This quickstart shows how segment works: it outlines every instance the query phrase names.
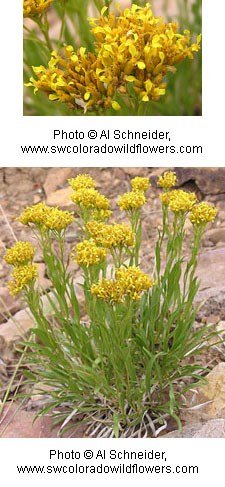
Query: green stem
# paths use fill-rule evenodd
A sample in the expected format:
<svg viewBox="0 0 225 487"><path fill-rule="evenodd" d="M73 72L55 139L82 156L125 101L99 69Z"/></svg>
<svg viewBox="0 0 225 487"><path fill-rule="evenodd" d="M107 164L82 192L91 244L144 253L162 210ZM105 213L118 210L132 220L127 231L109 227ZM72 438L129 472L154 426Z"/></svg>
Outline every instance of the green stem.
<svg viewBox="0 0 225 487"><path fill-rule="evenodd" d="M61 46L61 44L64 31L65 23L66 6L66 0L62 0L62 10L61 25L59 38L58 43L58 50Z"/></svg>
<svg viewBox="0 0 225 487"><path fill-rule="evenodd" d="M39 27L44 37L48 48L51 54L53 50L53 45L52 47L51 41L49 37L49 24L48 22L46 12L44 15L44 22L42 21L43 17L37 17L34 19L37 24Z"/></svg>
<svg viewBox="0 0 225 487"><path fill-rule="evenodd" d="M189 290L193 280L197 266L197 259L200 247L201 238L203 231L204 230L200 227L196 227L194 231L194 239L191 257L186 266L185 274L184 275L183 296L183 301L185 301L187 292L187 284Z"/></svg>

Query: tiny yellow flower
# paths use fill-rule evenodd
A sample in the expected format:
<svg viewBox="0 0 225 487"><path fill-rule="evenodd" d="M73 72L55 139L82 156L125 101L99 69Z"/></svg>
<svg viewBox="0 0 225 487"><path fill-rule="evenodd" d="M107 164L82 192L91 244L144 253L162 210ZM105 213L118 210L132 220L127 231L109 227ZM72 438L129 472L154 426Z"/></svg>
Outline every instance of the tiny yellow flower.
<svg viewBox="0 0 225 487"><path fill-rule="evenodd" d="M38 228L48 230L54 230L59 231L64 230L67 226L71 224L74 219L73 214L65 210L60 210L57 208L48 206L44 203L40 203L26 208L17 219L24 225L34 224Z"/></svg>
<svg viewBox="0 0 225 487"><path fill-rule="evenodd" d="M86 226L88 231L97 244L107 248L129 246L133 247L135 242L135 236L131 229L129 225L123 224L117 224L111 225L100 222L90 221Z"/></svg>
<svg viewBox="0 0 225 487"><path fill-rule="evenodd" d="M137 176L131 180L131 186L133 191L140 191L145 192L148 188L150 185L150 183L149 178L146 178Z"/></svg>
<svg viewBox="0 0 225 487"><path fill-rule="evenodd" d="M117 269L116 274L116 279L120 284L123 288L124 292L124 295L129 295L132 300L140 300L142 292L143 292L153 287L155 283L153 279L142 271L137 267L129 267L127 268L121 268Z"/></svg>
<svg viewBox="0 0 225 487"><path fill-rule="evenodd" d="M86 188L88 189L83 188L78 190L71 195L71 199L75 204L80 205L86 208L108 210L110 205L110 201L104 196L99 193L98 191L93 188Z"/></svg>
<svg viewBox="0 0 225 487"><path fill-rule="evenodd" d="M93 285L91 287L91 293L97 297L97 298L110 303L112 304L117 303L121 303L124 301L123 292L123 288L118 281L108 279L104 279Z"/></svg>
<svg viewBox="0 0 225 487"><path fill-rule="evenodd" d="M142 293L153 287L155 283L151 277L146 274L137 267L129 267L127 268L119 268L116 272L116 276L114 280L110 279L104 279L99 281L91 287L91 292L98 298L102 300L110 302L111 304L123 302L128 295L133 301L140 301Z"/></svg>
<svg viewBox="0 0 225 487"><path fill-rule="evenodd" d="M130 192L124 193L124 194L120 196L118 200L118 204L120 208L120 210L128 210L128 211L141 208L146 202L146 198L142 192L132 191Z"/></svg>
<svg viewBox="0 0 225 487"><path fill-rule="evenodd" d="M28 207L25 208L25 209L20 215L17 219L19 221L23 224L25 225L29 225L31 223L38 225L43 225L43 224L47 210L47 207L45 203L42 202L35 205Z"/></svg>
<svg viewBox="0 0 225 487"><path fill-rule="evenodd" d="M35 250L33 246L28 242L20 241L18 241L14 246L7 250L4 259L7 263L15 266L27 264L32 261L34 256Z"/></svg>
<svg viewBox="0 0 225 487"><path fill-rule="evenodd" d="M66 229L73 221L74 219L73 214L66 210L61 210L57 208L53 207L49 207L49 210L46 215L43 224L44 228L51 230L55 230L55 231L59 232Z"/></svg>
<svg viewBox="0 0 225 487"><path fill-rule="evenodd" d="M37 266L34 264L26 264L28 265L24 265L16 266L15 265L14 270L10 277L12 277L12 279L8 284L8 288L11 295L15 295L26 289L28 289L31 284L37 279L38 275Z"/></svg>
<svg viewBox="0 0 225 487"><path fill-rule="evenodd" d="M112 102L112 107L115 111L119 111L121 108L120 104L116 101L114 99Z"/></svg>
<svg viewBox="0 0 225 487"><path fill-rule="evenodd" d="M32 17L43 14L51 5L53 0L23 0L23 17Z"/></svg>
<svg viewBox="0 0 225 487"><path fill-rule="evenodd" d="M182 190L178 189L180 190L173 190L169 192L166 192L160 195L160 199L161 199L163 205L168 206L168 207L172 212L177 213L185 213L191 210L192 206L196 203L197 199L195 193L190 192L186 192Z"/></svg>
<svg viewBox="0 0 225 487"><path fill-rule="evenodd" d="M159 186L165 189L169 189L175 186L176 184L176 173L173 171L165 171L163 175L158 178L158 183L157 181L158 186Z"/></svg>
<svg viewBox="0 0 225 487"><path fill-rule="evenodd" d="M73 178L68 180L69 183L73 190L76 191L81 189L94 188L95 188L96 184L96 183L90 175L86 174L80 174Z"/></svg>
<svg viewBox="0 0 225 487"><path fill-rule="evenodd" d="M203 225L204 226L208 223L214 221L215 218L217 214L217 210L214 205L211 204L207 202L201 202L201 203L194 205L191 210L189 214L189 218L193 225L199 226Z"/></svg>
<svg viewBox="0 0 225 487"><path fill-rule="evenodd" d="M74 258L74 259L78 264L78 265L87 267L98 264L104 261L105 261L108 251L106 248L98 247L93 239L89 239L91 240L85 240L77 244L73 251L75 251L75 254L72 254Z"/></svg>

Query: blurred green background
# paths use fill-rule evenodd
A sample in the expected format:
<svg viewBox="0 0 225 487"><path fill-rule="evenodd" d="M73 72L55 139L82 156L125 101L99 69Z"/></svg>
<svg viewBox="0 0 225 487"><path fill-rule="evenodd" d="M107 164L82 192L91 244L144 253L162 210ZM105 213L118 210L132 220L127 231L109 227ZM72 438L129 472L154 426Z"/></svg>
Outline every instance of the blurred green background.
<svg viewBox="0 0 225 487"><path fill-rule="evenodd" d="M202 112L202 54L200 50L192 61L187 59L178 65L176 74L168 73L166 78L167 86L166 95L156 102L149 102L145 115L164 116L200 116ZM97 16L102 7L111 3L111 10L114 2L103 0L53 0L53 6L48 10L47 16L50 27L49 34L53 48L57 50L63 43L70 44L77 48L81 45L86 46L89 51L94 51L93 39L89 29L88 16ZM198 34L202 32L202 0L150 0L154 15L160 15L168 21L177 21L181 32L185 29L189 29L194 40ZM24 19L24 83L28 82L29 78L33 75L32 66L47 65L50 57L49 50L37 24L30 19ZM83 111L69 110L66 105L48 100L47 96L40 92L34 95L32 88L24 87L24 116L83 116ZM122 6L126 7L133 3L144 7L147 1L137 0L133 1L119 0ZM120 116L120 112L109 109L103 115ZM129 109L124 105L122 115L129 116ZM96 112L88 112L85 116L96 116ZM61 29L62 30L61 43L59 39Z"/></svg>

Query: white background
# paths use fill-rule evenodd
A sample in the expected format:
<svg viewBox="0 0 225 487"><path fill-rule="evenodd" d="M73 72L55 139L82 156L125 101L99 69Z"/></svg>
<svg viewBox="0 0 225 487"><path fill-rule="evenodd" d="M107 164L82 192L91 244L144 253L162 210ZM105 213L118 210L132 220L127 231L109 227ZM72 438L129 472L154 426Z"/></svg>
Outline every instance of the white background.
<svg viewBox="0 0 225 487"><path fill-rule="evenodd" d="M135 118L120 117L106 118L96 117L93 123L93 118L51 117L22 117L22 95L23 89L22 66L22 0L3 0L1 4L1 62L0 93L1 99L0 158L1 166L97 166L191 166L224 166L225 159L224 152L224 64L224 27L225 9L223 0L203 0L203 117L161 117ZM103 486L106 482L110 485L123 485L125 481L135 484L138 480L147 483L156 482L160 485L198 485L211 486L213 482L223 482L225 439L204 439L126 440L126 445L136 450L143 448L153 449L168 448L171 464L200 464L200 476L192 477L172 476L160 477L119 477L77 478L73 476L53 476L19 477L16 473L15 464L46 464L46 449L52 448L77 449L85 444L87 448L94 445L102 447L103 441L112 442L121 448L121 440L83 440L79 439L67 440L55 439L47 440L43 439L29 440L0 439L0 479L3 485L39 485L50 486L65 482L69 485L95 485ZM204 146L205 153L203 157L177 156L158 156L153 160L146 157L133 158L126 156L120 158L116 157L58 156L45 157L22 157L19 150L20 144L47 144L54 128L71 131L92 128L100 129L115 128L127 129L129 124L130 129L143 130L150 129L171 130L176 144L190 143Z"/></svg>

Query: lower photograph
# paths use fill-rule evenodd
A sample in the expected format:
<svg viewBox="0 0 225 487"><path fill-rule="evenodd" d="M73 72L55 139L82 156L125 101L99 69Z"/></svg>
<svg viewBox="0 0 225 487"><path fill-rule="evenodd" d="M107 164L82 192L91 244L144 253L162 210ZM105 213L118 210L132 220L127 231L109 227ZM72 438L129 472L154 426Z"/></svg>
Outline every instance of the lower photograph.
<svg viewBox="0 0 225 487"><path fill-rule="evenodd" d="M177 167L170 168L124 167L55 167L0 168L1 199L0 207L0 438L220 438L225 436L225 167Z"/></svg>

